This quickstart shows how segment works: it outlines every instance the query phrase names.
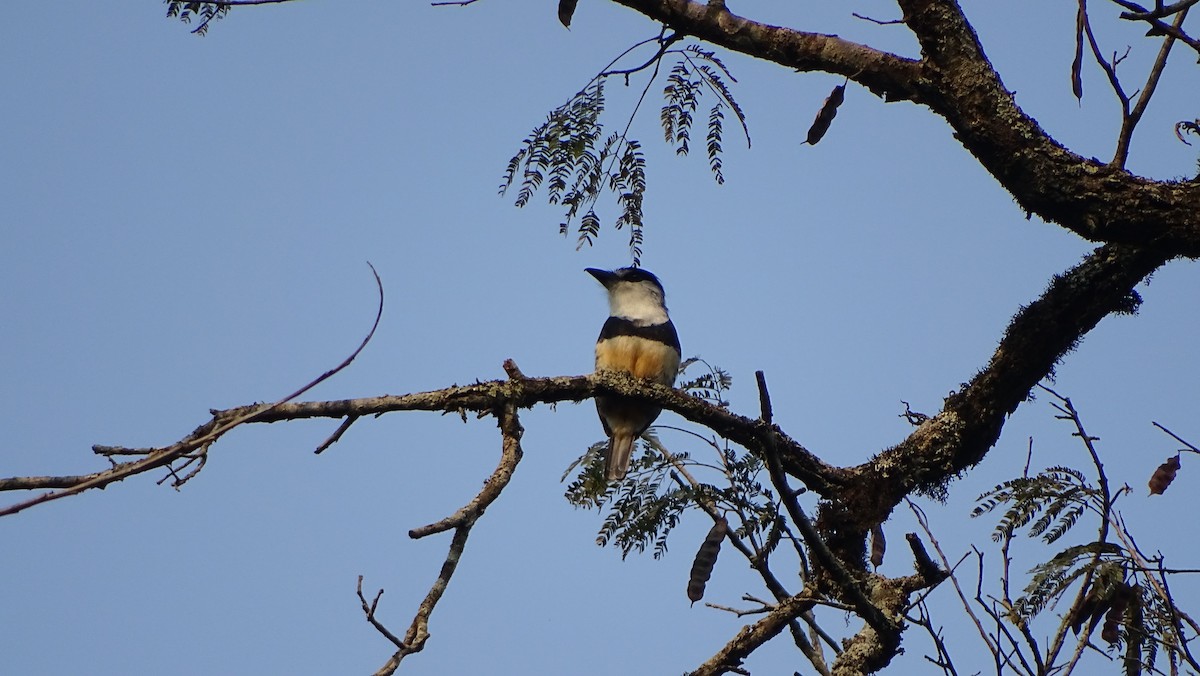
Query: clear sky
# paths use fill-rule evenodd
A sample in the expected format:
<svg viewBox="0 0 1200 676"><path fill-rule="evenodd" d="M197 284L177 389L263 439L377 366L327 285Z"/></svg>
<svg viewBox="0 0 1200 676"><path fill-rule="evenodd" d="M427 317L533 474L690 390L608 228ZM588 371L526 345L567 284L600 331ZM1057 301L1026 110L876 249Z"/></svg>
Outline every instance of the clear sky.
<svg viewBox="0 0 1200 676"><path fill-rule="evenodd" d="M388 296L381 328L358 362L305 398L326 399L410 392L502 377L501 361L513 357L528 376L586 374L606 307L602 291L582 268L628 265L624 234L606 229L593 249L558 236L559 211L538 201L522 210L495 194L503 168L525 134L628 45L658 32L637 14L602 1L581 2L570 32L558 25L551 3L481 1L466 7L324 0L237 9L200 39L153 1L12 3L0 28L0 347L6 363L0 385L0 475L78 474L103 468L90 445L163 446L187 434L214 409L279 398L339 362L368 330L377 298L366 260L380 271ZM930 113L909 104L886 104L852 84L832 129L817 147L799 144L835 77L807 75L723 53L750 125L752 148L727 129L724 186L714 185L701 152L680 159L662 144L654 93L633 126L650 162L643 264L662 278L685 355L699 355L734 375L733 410L755 416L754 369L766 371L781 427L832 464L856 464L907 435L901 399L928 413L986 362L1011 314L1092 248L1069 232L1024 215ZM178 493L149 475L0 520L0 648L6 674L336 674L373 672L392 650L364 621L353 588L361 573L368 589L385 588L379 617L402 633L444 557L448 536L409 541L407 530L444 517L472 496L498 460L499 437L492 422L414 413L361 421L329 452L312 455L336 420L239 429L214 447L207 468ZM709 525L699 513L684 519L662 561L594 546L602 515L572 509L558 480L566 466L602 434L591 404L524 412L526 456L509 488L476 527L457 575L433 617L427 650L404 663L407 673L680 673L703 662L746 621L687 601L685 590L691 558ZM1140 317L1108 317L1059 368L1056 388L1073 398L1099 442L1112 483L1135 486L1122 506L1145 548L1180 566L1197 566L1191 492L1200 483L1187 456L1174 491L1147 500L1144 481L1175 447L1150 421L1198 441L1200 271L1177 261L1153 276ZM1114 98L1098 70L1088 69L1082 107L1069 94L1074 7L1027 1L965 4L1007 85L1045 128L1080 154L1111 157L1117 118ZM925 505L950 556L988 545L991 523L966 518L977 493L1019 472L1032 435L1035 467L1086 463L1084 452L1043 399L1021 407L978 473L953 485L947 506ZM1190 54L1178 52L1135 139L1130 169L1159 179L1193 175L1198 151L1175 140L1171 125L1195 116L1200 74ZM902 28L853 20L851 11L892 19L896 8L878 1L830 9L781 1L740 9L760 19L827 32L916 55ZM705 600L736 606L742 593L764 594L743 560L724 551ZM1136 83L1155 49L1132 26L1103 33L1108 50L1135 49L1120 68ZM756 674L810 673L784 637L747 663ZM912 569L902 544L913 518L898 511L886 527L894 547L882 571L899 576ZM612 83L609 127L622 124L638 91ZM961 669L983 654L978 639L951 628ZM948 586L934 593L937 622L962 625ZM1021 542L1017 568L1031 566L1041 549ZM907 634L908 660L927 652L927 641ZM685 435L663 435L673 448L701 452ZM1197 591L1181 581L1176 590L1194 610ZM842 614L821 614L832 632L845 629Z"/></svg>

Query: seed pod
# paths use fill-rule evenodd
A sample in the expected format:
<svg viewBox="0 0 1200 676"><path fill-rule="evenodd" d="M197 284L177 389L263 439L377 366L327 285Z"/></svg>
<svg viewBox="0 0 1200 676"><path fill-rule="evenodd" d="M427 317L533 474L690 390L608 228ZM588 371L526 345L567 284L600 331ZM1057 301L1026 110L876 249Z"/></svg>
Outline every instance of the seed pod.
<svg viewBox="0 0 1200 676"><path fill-rule="evenodd" d="M807 133L806 143L813 145L819 142L828 130L836 114L838 108L844 100L845 84L835 86L835 87L822 106Z"/></svg>
<svg viewBox="0 0 1200 676"><path fill-rule="evenodd" d="M558 17L560 21L566 28L570 28L570 24L577 5L578 0L559 0L558 7Z"/></svg>
<svg viewBox="0 0 1200 676"><path fill-rule="evenodd" d="M1083 92L1081 73L1083 58L1083 47L1087 18L1086 5L1081 2L1078 8L1076 20L1075 53L1071 68L1072 91L1077 100L1081 100Z"/></svg>
<svg viewBox="0 0 1200 676"><path fill-rule="evenodd" d="M1111 606L1107 612L1101 634L1101 638L1111 645L1117 642L1119 638L1118 628L1134 595L1133 588L1126 583L1122 583L1114 592Z"/></svg>
<svg viewBox="0 0 1200 676"><path fill-rule="evenodd" d="M1100 634L1102 639L1110 645L1115 644L1119 639L1119 623L1116 619L1111 619L1111 610L1110 615L1106 617L1105 621Z"/></svg>
<svg viewBox="0 0 1200 676"><path fill-rule="evenodd" d="M1151 495L1164 493L1176 476L1177 471L1181 468L1179 454L1170 458L1157 468L1148 483Z"/></svg>
<svg viewBox="0 0 1200 676"><path fill-rule="evenodd" d="M1097 608L1100 602L1095 592L1095 586L1090 591L1074 614L1071 617L1070 626L1075 636L1078 636L1081 629L1084 623L1097 614Z"/></svg>
<svg viewBox="0 0 1200 676"><path fill-rule="evenodd" d="M872 527L870 532L871 540L871 552L870 561L875 569L882 565L886 549L886 541L881 524L877 524Z"/></svg>
<svg viewBox="0 0 1200 676"><path fill-rule="evenodd" d="M703 598L707 581L709 580L719 553L720 547L728 529L727 521L721 519L713 525L699 549L695 557L691 570L687 589L688 597L693 604Z"/></svg>

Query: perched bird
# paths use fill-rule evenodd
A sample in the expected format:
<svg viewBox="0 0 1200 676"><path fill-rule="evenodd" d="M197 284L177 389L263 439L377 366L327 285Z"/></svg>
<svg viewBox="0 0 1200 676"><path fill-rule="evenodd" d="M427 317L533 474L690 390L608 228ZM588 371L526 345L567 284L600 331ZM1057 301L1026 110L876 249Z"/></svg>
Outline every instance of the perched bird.
<svg viewBox="0 0 1200 676"><path fill-rule="evenodd" d="M611 314L601 330L595 349L595 367L597 371L622 371L669 386L674 384L681 358L680 345L675 328L668 315L663 287L656 276L639 268L623 268L612 271L588 268L587 272L597 279L607 290ZM622 480L628 471L634 442L653 422L662 410L657 406L616 396L597 396L595 400L600 420L610 440L605 457L605 474L607 482Z"/></svg>

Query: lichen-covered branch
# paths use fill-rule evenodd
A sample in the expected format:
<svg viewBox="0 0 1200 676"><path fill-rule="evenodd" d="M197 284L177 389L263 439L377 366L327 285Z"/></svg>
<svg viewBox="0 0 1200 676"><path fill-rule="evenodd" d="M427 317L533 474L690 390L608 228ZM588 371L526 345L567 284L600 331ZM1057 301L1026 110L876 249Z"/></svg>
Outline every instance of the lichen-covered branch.
<svg viewBox="0 0 1200 676"><path fill-rule="evenodd" d="M771 612L756 622L741 629L738 634L708 660L691 672L689 676L715 676L738 670L743 661L759 647L780 633L792 621L813 606L816 597L812 596L805 590L798 594L788 598L777 604Z"/></svg>
<svg viewBox="0 0 1200 676"><path fill-rule="evenodd" d="M1027 397L1030 389L1053 372L1054 366L1107 314L1135 312L1140 301L1133 288L1170 257L1158 250L1111 245L1102 247L1066 273L1055 277L1041 297L1016 313L988 365L959 390L946 398L942 411L923 422L906 440L847 472L848 488L840 494L840 505L827 508L819 519L852 526L850 533L862 532L884 519L903 498L915 491L937 493L948 480L979 462L998 439L1005 420Z"/></svg>
<svg viewBox="0 0 1200 676"><path fill-rule="evenodd" d="M833 36L766 24L733 14L721 3L707 3L694 0L613 0L675 30L732 50L801 71L819 71L842 75L888 100L908 100L925 106L949 122L957 139L1004 187L1026 211L1063 226L1091 241L1161 246L1176 256L1200 257L1200 181L1153 181L1070 151L1052 138L1018 105L987 58L984 49L961 7L952 0L899 0L904 22L922 46L921 59L907 58Z"/></svg>

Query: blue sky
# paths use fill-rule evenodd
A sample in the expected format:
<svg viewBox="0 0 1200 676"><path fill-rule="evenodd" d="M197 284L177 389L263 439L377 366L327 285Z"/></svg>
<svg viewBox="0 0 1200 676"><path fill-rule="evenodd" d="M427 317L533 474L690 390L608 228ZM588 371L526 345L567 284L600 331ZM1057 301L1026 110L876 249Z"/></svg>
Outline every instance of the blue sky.
<svg viewBox="0 0 1200 676"><path fill-rule="evenodd" d="M582 269L628 264L624 233L606 230L592 249L558 236L559 211L538 201L522 210L495 194L503 168L525 134L625 47L658 31L631 11L602 2L582 2L568 32L548 7L485 0L466 7L319 0L236 10L201 39L152 2L15 3L0 28L0 294L4 476L95 472L91 444L163 445L186 435L214 409L279 398L343 359L369 327L376 300L368 259L382 275L388 302L377 336L351 368L307 395L314 399L396 394L502 377L501 362L511 356L529 376L587 373L606 307L601 289ZM701 153L680 159L662 144L653 98L633 125L650 162L643 264L662 277L686 355L699 355L734 375L733 410L755 415L754 369L767 372L779 424L832 464L855 464L904 437L901 399L928 413L984 364L1012 313L1092 248L1072 234L1024 215L930 113L909 104L886 104L852 85L831 131L817 147L799 144L835 77L803 74L723 53L739 82L734 91L749 117L752 148L727 133L724 186L714 185ZM440 519L471 497L499 457L494 423L412 413L359 422L325 455L310 453L337 425L321 421L243 428L218 443L205 471L178 493L146 476L0 520L1 652L13 674L365 673L383 664L391 647L364 622L353 591L357 575L385 590L380 617L402 632L441 563L448 537L409 541L407 529ZM698 514L683 521L662 561L595 547L600 515L575 510L562 499L561 471L602 434L591 404L524 412L526 456L511 486L476 527L459 572L433 618L427 650L404 664L408 673L678 673L704 662L745 621L687 603L687 569L708 525ZM1193 507L1188 456L1175 491L1146 500L1143 482L1175 446L1149 424L1152 419L1196 441L1198 270L1177 261L1153 276L1140 317L1108 317L1060 367L1056 388L1072 397L1100 442L1111 481L1135 486L1122 506L1146 549L1193 567L1200 552L1173 522ZM1074 8L1021 3L966 3L987 50L1022 106L1080 154L1110 157L1118 114L1100 72L1088 70L1082 107L1069 94ZM948 554L986 545L990 525L965 518L977 493L1019 472L1032 435L1036 466L1085 463L1084 453L1042 399L1021 408L979 471L954 485L947 506L926 505ZM1170 126L1195 116L1200 77L1189 54L1178 52L1135 138L1130 169L1158 179L1192 175L1198 151L1176 141ZM834 10L771 2L755 18L829 32L915 55L902 29L854 20L849 10L889 19L897 10L879 1ZM729 605L760 589L744 563L725 551L706 600ZM1126 26L1104 31L1109 50L1135 48L1121 69L1136 81L1154 51ZM778 639L747 663L755 673L806 673L793 647ZM610 84L609 126L620 125L640 88ZM960 624L948 587L935 593L937 622ZM883 572L905 574L911 563L896 544ZM893 544L914 526L900 511L886 527ZM980 647L967 633L956 655L966 666ZM927 649L916 632L905 639L914 659ZM695 450L685 436L664 436L678 450ZM843 616L826 611L825 623L841 631ZM1022 542L1027 567L1040 550Z"/></svg>

